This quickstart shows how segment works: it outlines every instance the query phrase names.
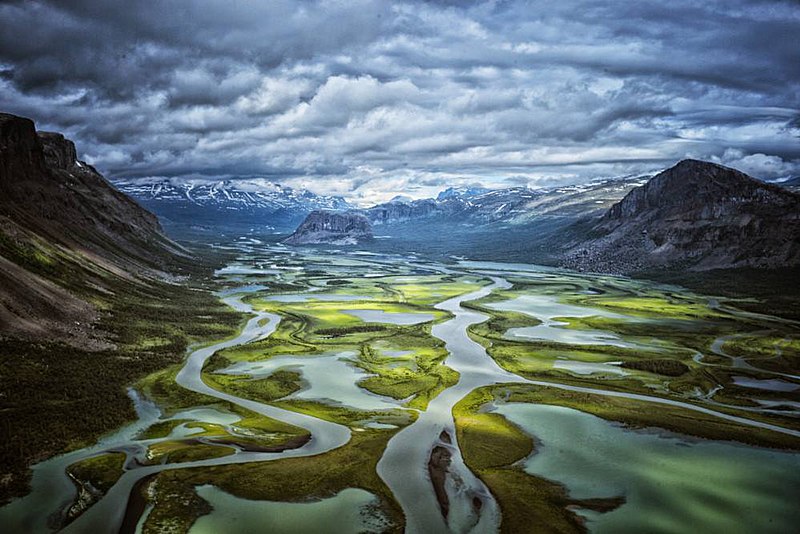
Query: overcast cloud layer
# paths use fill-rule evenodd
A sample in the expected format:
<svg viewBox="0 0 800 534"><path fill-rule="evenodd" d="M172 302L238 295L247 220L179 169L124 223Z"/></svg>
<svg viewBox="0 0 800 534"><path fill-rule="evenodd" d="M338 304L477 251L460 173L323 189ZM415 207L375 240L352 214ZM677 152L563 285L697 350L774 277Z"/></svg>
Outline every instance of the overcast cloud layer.
<svg viewBox="0 0 800 534"><path fill-rule="evenodd" d="M765 179L800 175L800 3L749 0L604 2L563 0L557 2L405 3L364 0L239 2L209 0L190 2L88 1L0 2L0 110L32 117L41 128L62 131L77 142L80 154L111 178L181 177L230 178L262 177L367 204L399 195L428 196L449 185L550 185L661 169L687 156L715 160Z"/></svg>

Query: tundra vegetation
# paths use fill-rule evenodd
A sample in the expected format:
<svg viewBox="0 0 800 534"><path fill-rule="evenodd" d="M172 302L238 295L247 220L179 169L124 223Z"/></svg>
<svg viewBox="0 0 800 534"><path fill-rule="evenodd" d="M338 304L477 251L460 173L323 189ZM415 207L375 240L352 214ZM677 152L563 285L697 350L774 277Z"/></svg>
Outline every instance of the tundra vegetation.
<svg viewBox="0 0 800 534"><path fill-rule="evenodd" d="M625 507L624 495L575 498L561 482L526 472L523 462L537 453L537 439L493 409L511 403L561 406L596 416L631 430L656 428L682 436L788 450L800 448L799 438L762 428L756 428L687 409L694 406L796 430L800 382L791 372L800 358L800 330L794 322L777 317L740 312L735 300L709 297L674 286L548 270L521 272L511 269L503 275L509 286L462 305L486 316L466 331L501 368L536 383L501 383L473 390L453 407L456 436L466 466L484 482L501 507L503 532L519 532L544 523L561 532L586 529L580 510L601 514ZM316 456L162 470L134 487L134 501L148 505L136 518L144 532L185 531L200 517L214 511L195 489L209 484L239 498L300 503L330 497L349 487L372 492L389 531L403 531L403 511L375 469L391 438L419 418L433 399L458 382L461 376L447 365L448 351L443 341L432 335L432 327L453 318L437 304L489 285L497 273L487 267L450 266L452 270L420 261L397 262L349 254L280 254L271 252L245 254L217 280L222 291L251 287L239 297L256 311L277 315L281 321L269 336L219 350L204 363L201 379L214 390L347 426L352 436L347 444ZM120 336L120 346L130 347L131 355L164 354L156 363L139 362L149 374L130 375L108 385L118 393L136 377L135 388L158 406L161 416L136 437L148 441L146 462L175 464L234 455L238 452L297 448L311 438L306 430L250 411L238 405L184 389L174 381L183 364L178 356L187 342L206 343L230 336L242 318L211 306L193 309L191 319L175 309L192 301L175 299L174 306L158 305L146 319L134 320L122 310L116 318L138 328ZM105 492L121 473L118 457L107 455L83 461L69 468L75 482ZM326 359L353 376L355 393L328 394L304 366ZM687 406L655 404L640 399L606 396L608 392L677 400ZM777 379L788 388L753 387ZM61 450L87 443L65 438ZM221 414L219 419L197 414L206 409ZM373 313L358 317L354 309Z"/></svg>

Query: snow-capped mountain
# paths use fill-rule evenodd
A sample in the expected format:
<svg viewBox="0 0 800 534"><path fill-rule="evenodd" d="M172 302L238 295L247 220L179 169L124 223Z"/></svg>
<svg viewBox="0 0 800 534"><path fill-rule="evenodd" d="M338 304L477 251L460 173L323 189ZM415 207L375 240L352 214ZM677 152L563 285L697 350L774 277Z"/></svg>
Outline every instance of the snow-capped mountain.
<svg viewBox="0 0 800 534"><path fill-rule="evenodd" d="M215 181L162 178L142 180L118 180L113 183L119 190L133 197L141 204L161 217L168 226L191 226L196 229L205 226L219 226L256 227L260 230L272 230L280 232L291 230L313 210L347 210L353 207L341 197L318 195L308 190L296 189L263 179L250 179Z"/></svg>
<svg viewBox="0 0 800 534"><path fill-rule="evenodd" d="M449 188L443 191L435 198L401 202L395 200L360 211L375 225L387 225L425 218L472 224L480 224L498 222L513 224L523 224L542 217L572 219L601 212L620 199L632 188L644 183L645 177L627 177L549 189L533 189L526 187L516 187L492 190L477 187L469 188Z"/></svg>
<svg viewBox="0 0 800 534"><path fill-rule="evenodd" d="M490 189L482 187L449 187L438 194L436 200L442 201L448 198L459 197L468 197L480 195L489 192Z"/></svg>

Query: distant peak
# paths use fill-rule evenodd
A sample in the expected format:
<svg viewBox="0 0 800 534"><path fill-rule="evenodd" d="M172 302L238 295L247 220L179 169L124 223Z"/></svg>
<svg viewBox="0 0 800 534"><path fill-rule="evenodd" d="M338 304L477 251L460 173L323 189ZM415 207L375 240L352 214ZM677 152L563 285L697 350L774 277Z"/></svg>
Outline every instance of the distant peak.
<svg viewBox="0 0 800 534"><path fill-rule="evenodd" d="M468 197L480 195L489 192L490 189L479 186L473 186L471 187L449 187L439 193L436 199L439 200L444 200L448 198L461 197Z"/></svg>

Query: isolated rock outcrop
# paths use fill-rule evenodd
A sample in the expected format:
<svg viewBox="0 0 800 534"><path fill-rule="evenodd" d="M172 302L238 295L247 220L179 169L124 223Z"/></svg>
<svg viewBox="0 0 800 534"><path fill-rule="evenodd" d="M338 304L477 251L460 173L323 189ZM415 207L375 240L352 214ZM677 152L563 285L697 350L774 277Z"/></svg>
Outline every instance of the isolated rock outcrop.
<svg viewBox="0 0 800 534"><path fill-rule="evenodd" d="M321 244L350 245L369 240L373 237L372 230L369 220L363 215L350 212L339 212L318 210L310 213L295 231L287 238L283 242L290 245Z"/></svg>
<svg viewBox="0 0 800 534"><path fill-rule="evenodd" d="M739 171L712 163L694 160L685 160L655 176L646 184L632 190L620 201L611 207L587 233L585 237L571 244L563 262L565 266L589 271L623 273L660 269L708 270L749 267L760 268L780 268L800 265L800 195L783 188L757 180Z"/></svg>

